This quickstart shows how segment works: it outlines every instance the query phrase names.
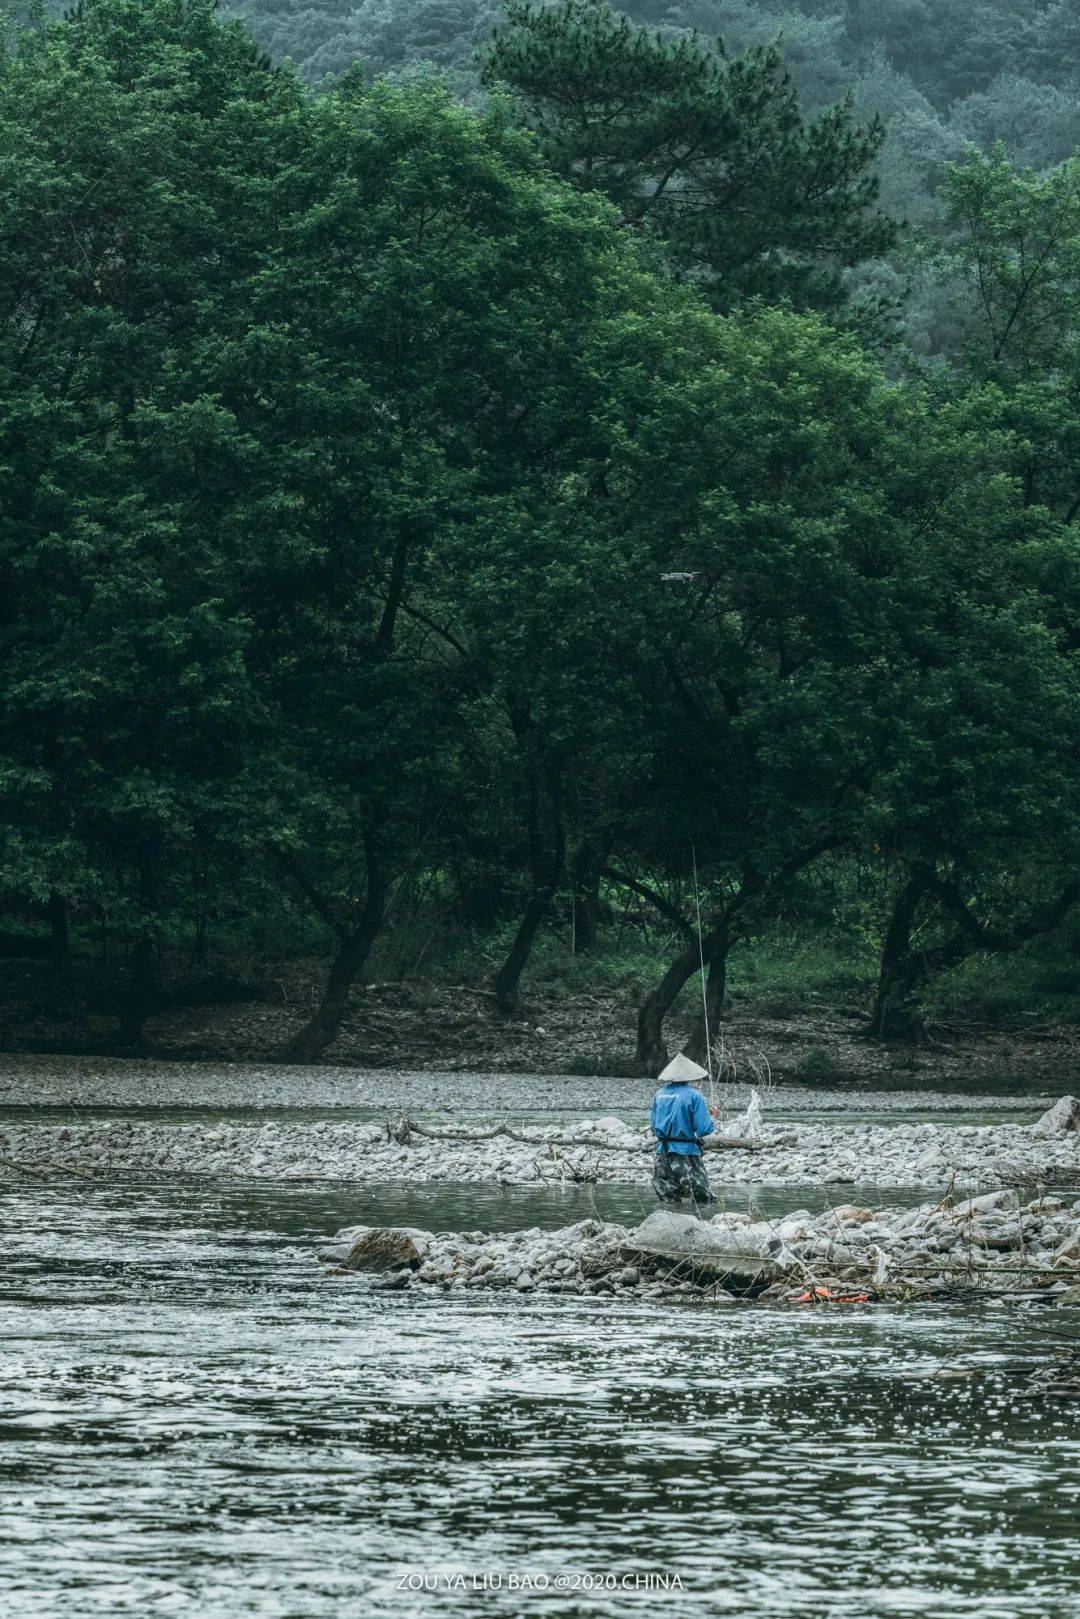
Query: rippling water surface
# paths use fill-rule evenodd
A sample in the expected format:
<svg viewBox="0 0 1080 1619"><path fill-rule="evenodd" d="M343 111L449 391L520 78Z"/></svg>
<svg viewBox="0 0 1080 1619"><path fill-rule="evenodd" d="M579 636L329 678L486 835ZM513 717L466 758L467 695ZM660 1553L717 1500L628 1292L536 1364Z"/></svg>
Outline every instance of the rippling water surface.
<svg viewBox="0 0 1080 1619"><path fill-rule="evenodd" d="M494 1293L372 1292L365 1280L328 1275L312 1264L309 1250L342 1224L376 1218L453 1229L566 1224L593 1211L587 1194L435 1187L356 1197L343 1188L65 1185L8 1194L0 1326L0 1587L6 1619L125 1614L275 1619L454 1612L653 1613L795 1616L1060 1616L1080 1614L1078 1407L1027 1394L1025 1369L1076 1340L1072 1312L984 1306L797 1311L757 1306L713 1308ZM555 1591L555 1576L680 1576L683 1593ZM807 1188L756 1194L764 1213L813 1201ZM640 1194L609 1187L607 1217L637 1218ZM438 1578L459 1571L490 1583L483 1597L442 1589ZM513 1575L553 1586L537 1596L509 1588Z"/></svg>

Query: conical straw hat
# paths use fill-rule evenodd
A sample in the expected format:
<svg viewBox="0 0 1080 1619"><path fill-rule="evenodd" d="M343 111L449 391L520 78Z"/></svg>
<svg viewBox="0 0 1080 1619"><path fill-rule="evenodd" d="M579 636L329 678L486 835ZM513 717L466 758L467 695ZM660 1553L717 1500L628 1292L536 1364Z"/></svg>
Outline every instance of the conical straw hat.
<svg viewBox="0 0 1080 1619"><path fill-rule="evenodd" d="M694 1082L708 1077L707 1070L680 1052L660 1074L659 1078L662 1083Z"/></svg>

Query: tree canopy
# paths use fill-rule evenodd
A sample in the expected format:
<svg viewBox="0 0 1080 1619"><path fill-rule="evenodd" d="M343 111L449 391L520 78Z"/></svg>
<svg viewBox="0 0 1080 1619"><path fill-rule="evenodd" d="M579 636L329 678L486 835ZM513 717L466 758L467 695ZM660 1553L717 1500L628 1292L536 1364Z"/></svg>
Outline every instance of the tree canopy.
<svg viewBox="0 0 1080 1619"><path fill-rule="evenodd" d="M428 78L370 84L356 71L316 95L205 0L86 0L67 19L15 29L0 65L0 248L7 273L0 331L0 773L5 811L0 896L16 912L121 940L130 970L121 1035L134 1042L154 1005L163 946L207 907L236 936L272 894L331 960L318 1001L297 1018L290 1053L307 1059L328 1048L402 895L421 885L464 918L503 1010L515 1008L536 938L566 917L577 949L596 944L603 894L622 884L675 928L638 1012L639 1065L651 1072L664 1057L664 1017L699 959L678 891L697 865L713 1011L722 1008L729 953L842 861L871 874L890 967L875 1016L916 992L911 921L920 914L944 965L974 950L1006 949L1062 916L1075 895L1077 647L1075 173L1017 173L1001 152L973 155L948 178L943 236L927 260L961 334L952 365L884 362L836 325L842 266L884 245L869 168L877 141L843 108L806 121L769 48L740 57L633 27L597 5L515 6L488 63L516 92L479 110Z"/></svg>

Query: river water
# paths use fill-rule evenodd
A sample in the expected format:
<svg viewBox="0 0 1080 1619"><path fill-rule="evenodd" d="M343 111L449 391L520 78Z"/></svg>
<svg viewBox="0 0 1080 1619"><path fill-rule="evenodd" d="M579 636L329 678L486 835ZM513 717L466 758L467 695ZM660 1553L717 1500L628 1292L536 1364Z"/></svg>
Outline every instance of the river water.
<svg viewBox="0 0 1080 1619"><path fill-rule="evenodd" d="M1038 1306L793 1308L664 1306L619 1299L428 1290L384 1294L313 1265L310 1251L341 1225L377 1219L448 1230L565 1224L590 1214L635 1221L650 1205L638 1188L495 1190L437 1185L357 1194L345 1186L57 1183L8 1191L0 1323L0 1581L4 1619L175 1614L210 1619L343 1619L370 1615L679 1613L846 1619L907 1615L1059 1619L1080 1614L1080 1406L1031 1393L1026 1370L1078 1341L1075 1313ZM813 1188L756 1191L762 1214L814 1204ZM747 1188L729 1189L727 1207L747 1207Z"/></svg>

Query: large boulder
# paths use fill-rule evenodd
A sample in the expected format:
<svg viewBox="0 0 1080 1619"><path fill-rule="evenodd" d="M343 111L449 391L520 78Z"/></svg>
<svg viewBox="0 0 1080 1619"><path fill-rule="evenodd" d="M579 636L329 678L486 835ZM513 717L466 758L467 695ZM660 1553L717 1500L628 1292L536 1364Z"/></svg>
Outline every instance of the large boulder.
<svg viewBox="0 0 1080 1619"><path fill-rule="evenodd" d="M713 1225L695 1215L668 1210L656 1210L635 1229L627 1233L623 1253L628 1259L643 1256L674 1262L676 1266L684 1265L688 1274L709 1277L741 1290L765 1286L782 1274L780 1267L771 1259L766 1243L767 1228L760 1226L731 1228Z"/></svg>
<svg viewBox="0 0 1080 1619"><path fill-rule="evenodd" d="M396 1271L404 1267L419 1267L429 1244L428 1234L411 1228L375 1227L364 1230L356 1239L342 1260L343 1266L348 1270L378 1272Z"/></svg>
<svg viewBox="0 0 1080 1619"><path fill-rule="evenodd" d="M335 1234L332 1244L319 1250L316 1256L323 1262L340 1265L345 1259L359 1237L372 1229L363 1223L354 1226L343 1228Z"/></svg>
<svg viewBox="0 0 1080 1619"><path fill-rule="evenodd" d="M735 1233L716 1227L699 1215L670 1209L657 1209L628 1234L628 1242L651 1247L654 1251L680 1254L728 1251L739 1245Z"/></svg>
<svg viewBox="0 0 1080 1619"><path fill-rule="evenodd" d="M1019 1220L1010 1221L1006 1219L992 1224L981 1221L973 1221L965 1226L963 1234L966 1241L974 1246L1001 1252L1006 1252L1023 1247L1023 1231Z"/></svg>
<svg viewBox="0 0 1080 1619"><path fill-rule="evenodd" d="M1073 1096L1067 1095L1059 1098L1052 1106L1032 1127L1032 1135L1041 1139L1057 1137L1063 1134L1080 1131L1080 1100Z"/></svg>
<svg viewBox="0 0 1080 1619"><path fill-rule="evenodd" d="M767 1221L755 1221L746 1216L735 1220L725 1213L714 1216L710 1224L710 1229L722 1233L731 1252L760 1254L764 1257L777 1254L784 1245L783 1237L772 1223Z"/></svg>

